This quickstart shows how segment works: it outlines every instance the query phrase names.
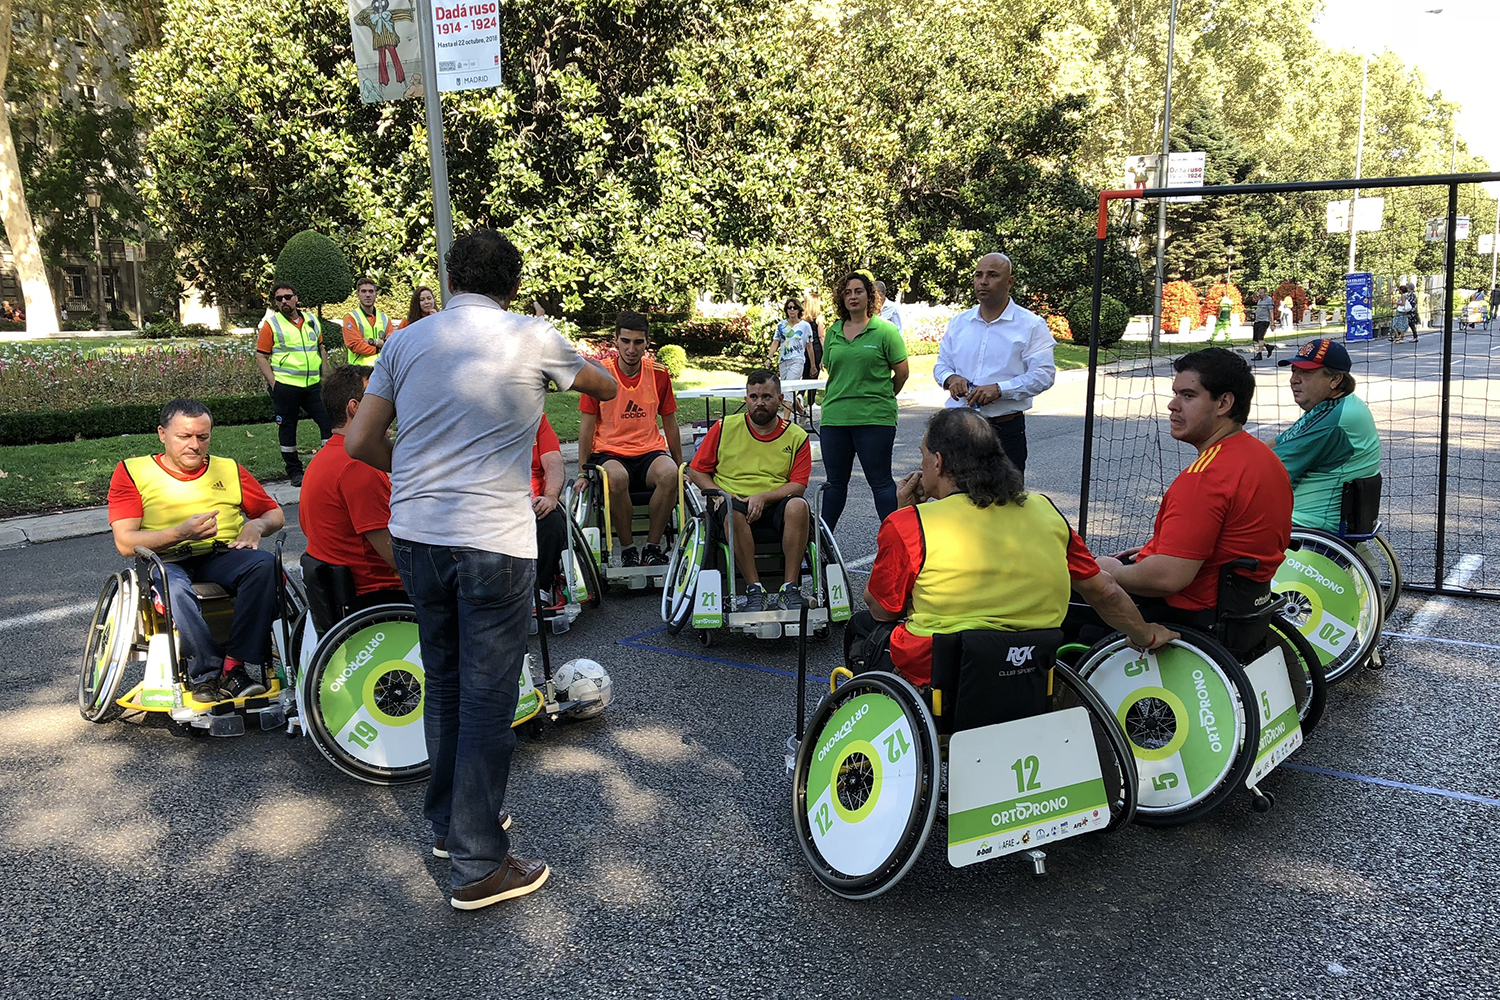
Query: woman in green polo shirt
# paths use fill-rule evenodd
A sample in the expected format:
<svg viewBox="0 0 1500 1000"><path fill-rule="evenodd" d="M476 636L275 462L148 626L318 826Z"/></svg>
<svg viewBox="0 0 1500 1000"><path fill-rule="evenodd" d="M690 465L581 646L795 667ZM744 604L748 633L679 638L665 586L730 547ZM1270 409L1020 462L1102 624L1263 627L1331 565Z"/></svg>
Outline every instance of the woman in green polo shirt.
<svg viewBox="0 0 1500 1000"><path fill-rule="evenodd" d="M828 328L824 348L824 363L828 374L823 399L819 437L828 485L820 514L831 530L835 527L845 505L855 455L872 490L877 513L882 520L896 508L896 489L891 470L897 419L896 397L909 376L907 355L901 333L893 324L879 318L873 279L862 271L846 276L835 289L835 303L839 319Z"/></svg>

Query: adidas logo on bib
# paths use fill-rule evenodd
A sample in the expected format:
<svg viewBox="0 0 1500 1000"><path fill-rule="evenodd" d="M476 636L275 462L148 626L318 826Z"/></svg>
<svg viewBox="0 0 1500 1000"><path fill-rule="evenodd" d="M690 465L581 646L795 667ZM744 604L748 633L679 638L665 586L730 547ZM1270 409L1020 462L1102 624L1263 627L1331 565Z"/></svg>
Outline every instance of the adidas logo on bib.
<svg viewBox="0 0 1500 1000"><path fill-rule="evenodd" d="M622 414L623 418L645 418L647 415L646 411L633 400L628 400Z"/></svg>
<svg viewBox="0 0 1500 1000"><path fill-rule="evenodd" d="M227 489L221 481L215 481L212 485L211 489L218 491L224 491Z"/></svg>

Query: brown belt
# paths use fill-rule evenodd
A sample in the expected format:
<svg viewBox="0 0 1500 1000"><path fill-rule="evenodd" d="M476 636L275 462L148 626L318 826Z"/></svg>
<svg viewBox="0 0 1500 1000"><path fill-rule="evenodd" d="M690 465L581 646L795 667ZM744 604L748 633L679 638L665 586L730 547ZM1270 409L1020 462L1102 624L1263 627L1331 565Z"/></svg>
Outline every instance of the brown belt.
<svg viewBox="0 0 1500 1000"><path fill-rule="evenodd" d="M1022 411L1018 411L998 416L987 418L992 425L996 425L1006 423L1022 415Z"/></svg>

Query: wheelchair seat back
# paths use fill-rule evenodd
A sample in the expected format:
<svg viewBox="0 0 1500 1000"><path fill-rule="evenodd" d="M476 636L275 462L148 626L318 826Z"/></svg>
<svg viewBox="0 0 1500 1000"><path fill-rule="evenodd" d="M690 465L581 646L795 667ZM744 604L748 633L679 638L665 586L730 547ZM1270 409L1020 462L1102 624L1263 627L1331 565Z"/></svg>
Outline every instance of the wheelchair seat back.
<svg viewBox="0 0 1500 1000"><path fill-rule="evenodd" d="M1350 481L1344 484L1341 496L1340 535L1348 539L1361 540L1373 537L1377 529L1382 483L1382 475L1376 475Z"/></svg>
<svg viewBox="0 0 1500 1000"><path fill-rule="evenodd" d="M316 631L320 636L348 615L349 608L356 596L356 588L353 574L349 568L326 563L304 552L300 559L308 596L309 611Z"/></svg>
<svg viewBox="0 0 1500 1000"><path fill-rule="evenodd" d="M1247 662L1264 649L1270 638L1269 619L1286 601L1272 593L1271 581L1257 582L1244 575L1243 571L1255 571L1260 563L1256 559L1242 557L1227 564L1221 569L1214 632L1217 639L1241 662Z"/></svg>
<svg viewBox="0 0 1500 1000"><path fill-rule="evenodd" d="M933 636L931 705L939 733L945 735L1041 714L1049 709L1049 679L1063 635L1062 629L1020 631L974 630Z"/></svg>

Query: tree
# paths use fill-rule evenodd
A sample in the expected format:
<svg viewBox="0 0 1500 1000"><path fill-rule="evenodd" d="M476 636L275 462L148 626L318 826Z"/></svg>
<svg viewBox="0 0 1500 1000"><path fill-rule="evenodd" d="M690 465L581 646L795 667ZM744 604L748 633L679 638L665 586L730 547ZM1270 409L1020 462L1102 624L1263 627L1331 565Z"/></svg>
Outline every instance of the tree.
<svg viewBox="0 0 1500 1000"><path fill-rule="evenodd" d="M340 248L328 237L313 230L303 230L291 238L278 256L275 265L275 281L289 284L298 291L299 305L316 307L321 327L321 305L345 301L353 290L353 278L348 259Z"/></svg>

